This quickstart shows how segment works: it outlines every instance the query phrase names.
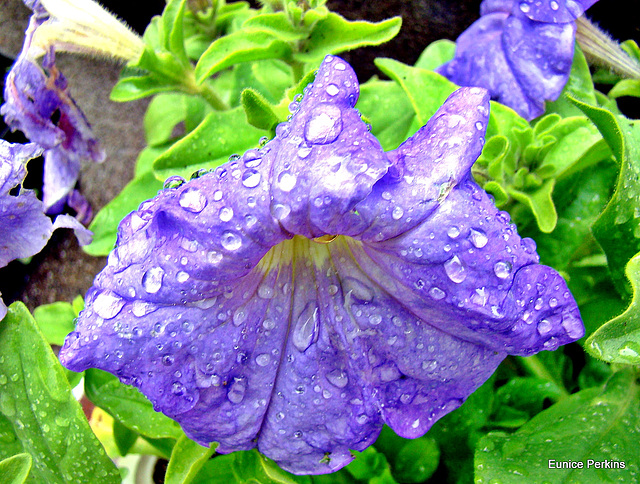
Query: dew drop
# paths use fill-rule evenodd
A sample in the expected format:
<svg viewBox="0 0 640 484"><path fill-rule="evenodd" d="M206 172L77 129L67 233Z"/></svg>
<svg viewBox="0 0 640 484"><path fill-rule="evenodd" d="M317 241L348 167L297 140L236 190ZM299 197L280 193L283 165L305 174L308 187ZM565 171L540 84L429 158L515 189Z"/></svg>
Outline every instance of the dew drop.
<svg viewBox="0 0 640 484"><path fill-rule="evenodd" d="M297 182L296 176L287 171L282 171L278 177L278 188L284 192L290 192L295 186Z"/></svg>
<svg viewBox="0 0 640 484"><path fill-rule="evenodd" d="M247 318L247 314L243 309L239 309L234 312L234 314L232 320L234 325L236 326L240 326Z"/></svg>
<svg viewBox="0 0 640 484"><path fill-rule="evenodd" d="M230 207L222 207L219 213L219 217L221 221L225 222L229 222L233 217L234 213L232 208Z"/></svg>
<svg viewBox="0 0 640 484"><path fill-rule="evenodd" d="M342 283L343 295L344 293L346 298L348 296L355 300L355 302L362 304L370 303L374 297L374 292L372 288L359 280L352 277L345 277Z"/></svg>
<svg viewBox="0 0 640 484"><path fill-rule="evenodd" d="M460 235L460 231L458 227L454 226L453 226L448 229L447 234L450 238L454 239L458 237Z"/></svg>
<svg viewBox="0 0 640 484"><path fill-rule="evenodd" d="M278 203L271 206L271 212L274 218L279 221L284 220L291 212L290 206Z"/></svg>
<svg viewBox="0 0 640 484"><path fill-rule="evenodd" d="M222 235L221 242L222 246L227 250L231 251L235 251L241 247L242 243L241 237L235 233L230 231L225 231Z"/></svg>
<svg viewBox="0 0 640 484"><path fill-rule="evenodd" d="M512 267L511 263L503 261L498 261L494 266L494 272L497 277L501 279L507 279L511 275Z"/></svg>
<svg viewBox="0 0 640 484"><path fill-rule="evenodd" d="M230 387L227 397L231 403L237 404L241 403L244 398L246 389L246 379L241 377L236 377Z"/></svg>
<svg viewBox="0 0 640 484"><path fill-rule="evenodd" d="M219 201L221 200L223 196L223 192L220 190L216 190L213 194L212 198L213 198L214 201Z"/></svg>
<svg viewBox="0 0 640 484"><path fill-rule="evenodd" d="M331 96L334 96L338 94L339 93L339 89L337 85L333 84L329 84L326 89L325 92Z"/></svg>
<svg viewBox="0 0 640 484"><path fill-rule="evenodd" d="M178 282L183 283L187 281L190 277L188 273L184 271L180 271L176 274L176 278Z"/></svg>
<svg viewBox="0 0 640 484"><path fill-rule="evenodd" d="M94 301L93 306L94 311L102 318L106 319L110 319L116 316L120 312L126 302L114 293L110 291L106 291L99 294Z"/></svg>
<svg viewBox="0 0 640 484"><path fill-rule="evenodd" d="M429 290L430 297L431 296L434 300L439 300L443 299L446 295L446 293L441 289L435 286Z"/></svg>
<svg viewBox="0 0 640 484"><path fill-rule="evenodd" d="M179 176L171 176L166 179L163 185L163 189L174 189L179 187L185 183L185 179L183 177Z"/></svg>
<svg viewBox="0 0 640 484"><path fill-rule="evenodd" d="M460 283L464 281L467 277L467 273L465 267L461 261L458 256L454 256L444 263L445 271L450 280L456 283Z"/></svg>
<svg viewBox="0 0 640 484"><path fill-rule="evenodd" d="M294 346L301 352L305 351L318 339L318 328L319 320L318 309L313 303L308 303L307 305L298 317L292 334L292 341Z"/></svg>
<svg viewBox="0 0 640 484"><path fill-rule="evenodd" d="M551 9L555 11L556 11L559 9L559 5L557 1L553 0L551 0L549 4Z"/></svg>
<svg viewBox="0 0 640 484"><path fill-rule="evenodd" d="M254 188L258 186L260 182L261 176L259 172L253 169L248 169L243 173L242 178L242 185L248 188Z"/></svg>
<svg viewBox="0 0 640 484"><path fill-rule="evenodd" d="M206 256L209 263L216 264L220 263L223 257L222 253L215 251L209 251Z"/></svg>
<svg viewBox="0 0 640 484"><path fill-rule="evenodd" d="M347 373L340 369L336 369L326 374L327 380L333 385L338 388L343 388L347 386L348 382L348 378Z"/></svg>
<svg viewBox="0 0 640 484"><path fill-rule="evenodd" d="M392 211L392 218L395 220L399 220L404 214L402 207L398 206L396 206Z"/></svg>
<svg viewBox="0 0 640 484"><path fill-rule="evenodd" d="M186 210L193 213L198 213L202 211L207 204L207 200L205 196L201 193L199 189L193 187L188 189L184 190L180 196L179 201L180 206Z"/></svg>
<svg viewBox="0 0 640 484"><path fill-rule="evenodd" d="M552 328L552 325L550 321L546 319L543 319L538 323L537 328L539 334L541 335L545 335L551 332Z"/></svg>
<svg viewBox="0 0 640 484"><path fill-rule="evenodd" d="M267 353L263 353L256 356L256 364L261 367L265 367L269 364L271 360L271 356Z"/></svg>
<svg viewBox="0 0 640 484"><path fill-rule="evenodd" d="M481 248L485 247L488 242L488 238L485 232L481 230L477 229L471 229L470 231L469 238L472 244L477 248Z"/></svg>
<svg viewBox="0 0 640 484"><path fill-rule="evenodd" d="M272 287L266 284L262 284L258 289L258 296L263 299L272 299L275 295L274 291Z"/></svg>
<svg viewBox="0 0 640 484"><path fill-rule="evenodd" d="M161 267L154 267L145 272L142 278L142 283L143 287L147 293L152 294L156 293L160 290L162 286L162 282L165 272Z"/></svg>
<svg viewBox="0 0 640 484"><path fill-rule="evenodd" d="M341 111L337 106L329 104L319 104L312 112L304 128L304 137L308 142L316 144L327 144L336 140L342 130L342 122Z"/></svg>

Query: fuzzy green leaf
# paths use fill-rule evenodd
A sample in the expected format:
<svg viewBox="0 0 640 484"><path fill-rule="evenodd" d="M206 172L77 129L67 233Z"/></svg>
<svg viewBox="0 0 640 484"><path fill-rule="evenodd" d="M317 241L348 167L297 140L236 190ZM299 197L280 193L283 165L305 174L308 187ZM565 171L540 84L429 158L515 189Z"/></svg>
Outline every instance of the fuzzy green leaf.
<svg viewBox="0 0 640 484"><path fill-rule="evenodd" d="M28 476L32 466L33 460L29 453L21 453L0 461L0 482L7 484L22 484L26 482Z"/></svg>
<svg viewBox="0 0 640 484"><path fill-rule="evenodd" d="M48 343L60 346L62 346L67 335L75 329L75 319L77 315L72 305L66 302L56 302L54 303L40 306L35 309L33 315L39 327Z"/></svg>
<svg viewBox="0 0 640 484"><path fill-rule="evenodd" d="M434 70L453 59L455 53L456 43L447 39L443 39L431 43L427 47L421 54L416 62L415 67L430 70Z"/></svg>
<svg viewBox="0 0 640 484"><path fill-rule="evenodd" d="M242 92L241 101L249 124L259 129L271 132L279 122L284 121L279 119L269 102L259 93L251 89L246 89Z"/></svg>
<svg viewBox="0 0 640 484"><path fill-rule="evenodd" d="M180 437L177 441L173 449L168 465L164 481L165 484L190 484L196 476L202 467L215 451L217 444L213 444L208 448L201 445L191 440L186 435Z"/></svg>

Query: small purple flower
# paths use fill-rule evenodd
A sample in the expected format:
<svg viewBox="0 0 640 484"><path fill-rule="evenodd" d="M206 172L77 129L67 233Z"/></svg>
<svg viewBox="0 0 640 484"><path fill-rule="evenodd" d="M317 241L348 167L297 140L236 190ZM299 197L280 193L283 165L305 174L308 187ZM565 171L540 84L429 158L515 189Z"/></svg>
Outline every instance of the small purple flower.
<svg viewBox="0 0 640 484"><path fill-rule="evenodd" d="M484 0L481 6L481 17L457 38L455 58L437 71L458 85L484 87L490 91L491 98L512 108L522 116L530 120L544 113L544 101L557 99L569 77L573 56L576 25L574 21L598 0Z"/></svg>
<svg viewBox="0 0 640 484"><path fill-rule="evenodd" d="M21 185L26 175L25 165L27 161L41 154L42 149L34 143L24 145L12 144L0 139L0 267L4 267L12 260L31 256L39 252L46 244L54 230L61 227L72 228L76 230L76 234L83 243L89 243L91 233L72 217L65 215L58 216L54 224L44 213L43 203L38 199L33 191L22 189ZM6 315L6 307L0 298L0 320Z"/></svg>
<svg viewBox="0 0 640 484"><path fill-rule="evenodd" d="M104 160L105 154L94 137L89 124L83 114L69 94L66 80L55 65L55 53L53 47L49 47L42 61L42 68L36 63L34 51L40 52L41 46L31 48L32 41L37 30L44 20L40 6L39 15L33 15L26 33L23 49L7 76L4 94L5 102L0 108L0 112L5 118L6 123L14 130L21 130L29 140L43 147L45 161L44 170L43 200L48 213L58 213L62 210L78 179L82 161L88 160L99 162ZM78 194L74 194L73 201L78 202L83 211L87 202L78 201Z"/></svg>
<svg viewBox="0 0 640 484"><path fill-rule="evenodd" d="M409 439L424 434L436 420L457 407L490 376L507 354L528 355L576 340L584 331L575 302L557 271L539 264L533 240L520 238L506 213L497 210L490 199L473 181L469 171L482 149L489 112L488 94L481 88L461 88L451 96L425 127L395 150L385 153L354 108L360 90L354 72L343 60L328 55L289 121L278 126L275 138L260 149L252 149L209 173L182 184L174 183L125 218L120 226L117 245L86 296L86 306L59 356L69 369L101 368L138 387L160 411L177 420L189 436L204 445L216 440L222 453L255 447L293 473L317 474L335 471L353 459L350 450L362 450L374 442L384 422Z"/></svg>

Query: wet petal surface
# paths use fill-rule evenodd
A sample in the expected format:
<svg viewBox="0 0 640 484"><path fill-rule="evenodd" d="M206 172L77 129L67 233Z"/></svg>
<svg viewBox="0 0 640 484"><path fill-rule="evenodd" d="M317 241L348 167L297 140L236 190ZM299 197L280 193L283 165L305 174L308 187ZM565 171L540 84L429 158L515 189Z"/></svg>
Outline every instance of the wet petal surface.
<svg viewBox="0 0 640 484"><path fill-rule="evenodd" d="M179 180L127 217L120 226L117 245L86 298L86 306L59 356L68 369L101 368L140 388L160 410L178 421L190 437L204 444L217 440L221 453L256 447L287 470L301 474L327 473L339 469L353 459L349 450L363 450L375 440L384 422L405 438L423 435L439 417L458 407L495 369L507 354L530 354L578 339L583 331L575 303L557 272L538 264L534 241L520 238L505 213L500 213L470 177L470 167L481 152L489 105L485 90L468 87L455 92L427 125L396 150L385 154L354 109L359 89L352 69L343 60L328 56L289 122L278 127L276 137L263 147L236 157L213 172L182 184Z"/></svg>

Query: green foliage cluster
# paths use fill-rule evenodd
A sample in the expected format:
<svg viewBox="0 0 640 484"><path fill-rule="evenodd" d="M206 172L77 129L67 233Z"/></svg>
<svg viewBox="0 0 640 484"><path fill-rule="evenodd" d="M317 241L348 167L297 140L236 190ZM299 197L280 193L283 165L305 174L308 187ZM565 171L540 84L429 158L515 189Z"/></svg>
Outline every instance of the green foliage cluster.
<svg viewBox="0 0 640 484"><path fill-rule="evenodd" d="M640 83L599 72L595 78L613 85L607 96L596 90L586 60L577 46L571 76L562 95L541 117L529 123L507 107L492 102L486 145L472 172L477 180L495 199L497 206L509 211L521 234L535 239L542 261L563 273L582 311L588 334L579 343L527 358L508 357L496 373L457 410L438 421L426 436L409 441L384 428L377 442L341 471L328 476L292 476L255 451L220 455L189 440L176 422L154 411L151 403L135 388L124 385L114 376L94 369L76 375L61 368L49 345L60 345L82 307L82 300L39 307L33 318L22 304L13 304L0 326L0 482L117 482L120 474L91 431L71 390L82 377L87 398L113 418L112 437L116 461L127 454L148 453L169 460L165 483L391 483L637 482L640 469L638 446L640 424L640 121L628 119L617 109L616 98L640 95ZM288 118L288 105L312 79L322 56L390 40L401 28L398 18L379 23L351 22L328 10L322 0L269 0L258 10L244 2L170 0L162 16L153 19L144 36L146 48L139 60L127 66L111 97L122 102L153 95L144 121L147 145L138 158L134 180L93 219L94 242L85 249L92 255L106 255L114 245L119 220L159 190L169 175L189 176L214 167L273 135L275 126ZM374 61L386 80L375 77L362 84L358 109L386 150L393 149L427 122L456 86L432 70L453 57L455 44L442 40L429 46L413 67L385 57ZM548 469L548 461L624 461L626 469ZM633 41L623 47L640 61L640 51Z"/></svg>

